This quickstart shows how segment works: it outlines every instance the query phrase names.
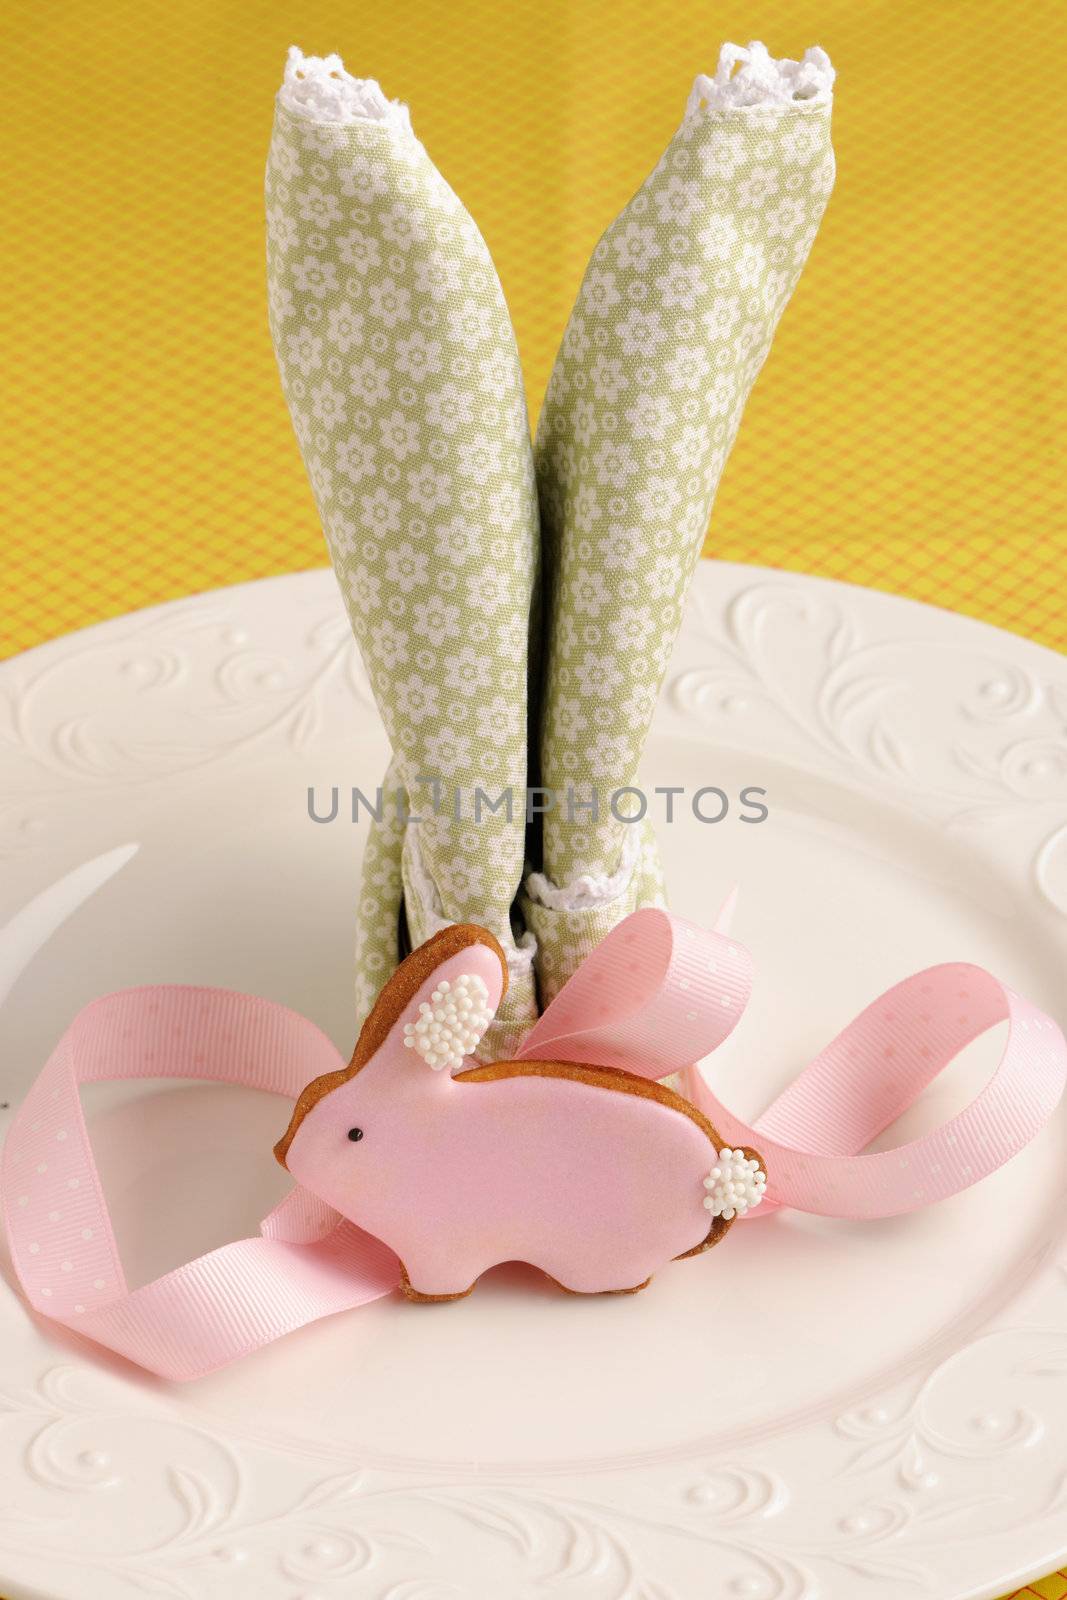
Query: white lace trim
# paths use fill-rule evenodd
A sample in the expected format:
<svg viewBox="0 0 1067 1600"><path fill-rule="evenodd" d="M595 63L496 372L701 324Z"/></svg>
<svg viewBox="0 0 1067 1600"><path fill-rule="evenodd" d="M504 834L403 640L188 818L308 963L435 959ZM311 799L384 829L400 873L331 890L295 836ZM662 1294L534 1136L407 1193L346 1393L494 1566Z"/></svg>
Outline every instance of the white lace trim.
<svg viewBox="0 0 1067 1600"><path fill-rule="evenodd" d="M535 872L528 875L525 887L531 901L551 910L567 912L593 910L615 900L628 888L642 856L641 829L631 825L626 832L620 865L613 874L584 874L561 887L556 886L544 874Z"/></svg>
<svg viewBox="0 0 1067 1600"><path fill-rule="evenodd" d="M835 71L826 52L817 46L810 47L799 62L788 58L774 59L760 41L751 41L747 48L730 43L723 43L714 79L702 74L695 79L687 106L687 115L702 109L715 112L757 106L787 105L802 102L806 104L826 104L831 100Z"/></svg>
<svg viewBox="0 0 1067 1600"><path fill-rule="evenodd" d="M289 47L279 98L286 109L307 119L326 124L342 124L360 120L384 122L407 133L411 131L410 117L407 106L387 98L375 80L354 78L345 69L340 55L332 54L322 58L306 57L296 45Z"/></svg>
<svg viewBox="0 0 1067 1600"><path fill-rule="evenodd" d="M407 829L404 859L408 884L412 892L417 896L426 938L454 924L454 920L445 916L436 885L423 862L417 826ZM531 974L537 950L536 936L527 930L517 942L510 940L503 946L510 978L523 978Z"/></svg>

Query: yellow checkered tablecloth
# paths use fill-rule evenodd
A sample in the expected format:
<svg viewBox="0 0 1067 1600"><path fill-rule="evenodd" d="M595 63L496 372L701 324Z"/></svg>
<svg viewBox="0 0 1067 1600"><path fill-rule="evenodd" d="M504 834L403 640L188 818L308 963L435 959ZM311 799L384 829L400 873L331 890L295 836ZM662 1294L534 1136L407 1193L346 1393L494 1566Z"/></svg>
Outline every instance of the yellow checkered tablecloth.
<svg viewBox="0 0 1067 1600"><path fill-rule="evenodd" d="M1067 514L1055 443L1063 438L1066 220L1058 185L1067 97L1045 89L1027 53L1054 61L1067 43L1067 10L1056 0L1034 0L1016 51L1000 0L780 0L713 5L687 0L419 0L353 10L332 0L262 4L246 0L61 0L7 0L7 103L0 201L9 248L0 302L4 362L0 470L5 519L0 575L9 650L170 596L323 562L325 553L276 377L265 321L261 188L273 96L287 44L341 52L413 105L417 130L484 228L514 311L534 411L590 248L673 131L693 72L713 65L719 41L760 36L779 54L821 41L841 71L835 121L840 179L817 246L751 403L720 493L709 547L724 557L838 576L928 600L1067 647Z"/></svg>
<svg viewBox="0 0 1067 1600"><path fill-rule="evenodd" d="M1067 1595L1067 1572L1058 1572L1017 1592L1010 1600L1037 1600L1064 1600Z"/></svg>
<svg viewBox="0 0 1067 1600"><path fill-rule="evenodd" d="M1067 508L1057 447L1063 440L1066 222L1059 186L1067 103L1028 57L1056 61L1067 47L1067 9L1055 0L1033 0L1017 46L1000 0L773 0L713 5L687 0L419 0L352 9L332 0L181 0L6 1L7 96L0 201L8 245L0 294L0 479L5 515L0 564L2 648L21 649L72 628L185 593L324 562L324 549L277 380L266 327L261 189L274 92L287 44L342 54L412 104L417 130L483 227L513 309L534 413L590 248L671 135L695 70L712 68L720 40L762 37L777 54L823 43L841 72L834 125L840 177L820 238L750 405L720 493L708 548L723 557L839 577L921 598L1067 648ZM1046 1600L1067 1598L1063 1574L1025 1591Z"/></svg>

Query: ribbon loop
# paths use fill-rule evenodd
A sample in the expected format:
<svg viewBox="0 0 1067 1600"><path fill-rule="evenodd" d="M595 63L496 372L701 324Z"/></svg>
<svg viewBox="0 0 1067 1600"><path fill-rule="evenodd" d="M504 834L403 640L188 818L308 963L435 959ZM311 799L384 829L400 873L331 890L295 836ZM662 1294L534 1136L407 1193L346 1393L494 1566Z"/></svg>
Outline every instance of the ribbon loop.
<svg viewBox="0 0 1067 1600"><path fill-rule="evenodd" d="M688 1086L693 1099L730 1142L755 1144L768 1164L768 1205L784 1205L815 1214L860 1220L902 1214L945 1199L990 1175L1031 1141L1055 1110L1067 1079L1067 1045L1056 1023L980 967L959 963L936 966L901 981L863 1011L803 1070L751 1127L734 1117L713 1094L698 1068L690 1072ZM961 1049L1003 1021L1009 1024L1003 1050L993 1075L968 1106L929 1133L895 1148L871 1152L866 1147L906 1110Z"/></svg>
<svg viewBox="0 0 1067 1600"><path fill-rule="evenodd" d="M864 1219L910 1211L957 1192L992 1172L1025 1146L1052 1115L1067 1081L1067 1045L1056 1023L979 967L955 962L907 978L871 1004L813 1060L751 1127L714 1096L698 1064L730 1034L743 1012L753 982L750 955L737 941L650 907L624 921L593 951L526 1037L519 1057L587 1062L659 1078L685 1071L691 1096L730 1145L753 1146L764 1156L770 1182L760 1214L781 1205L828 1216ZM16 1272L32 1307L169 1379L194 1379L315 1319L386 1296L399 1283L400 1265L389 1249L306 1190L297 1187L263 1220L259 1237L229 1243L133 1291L127 1289L79 1098L83 1082L175 1076L241 1084L295 1098L308 1081L343 1064L334 1046L312 1023L284 1007L226 990L172 986L121 991L91 1003L76 1017L23 1102L7 1138L0 1177L7 1231ZM966 1044L1004 1021L1008 1029L999 1065L970 1105L932 1132L890 1151L867 1149Z"/></svg>
<svg viewBox="0 0 1067 1600"><path fill-rule="evenodd" d="M260 1226L263 1237L231 1242L131 1292L127 1287L79 1096L79 1085L111 1079L192 1078L239 1084L295 1098L309 1079L343 1064L335 1046L314 1024L284 1006L224 989L154 986L120 991L92 1002L78 1014L24 1100L8 1135L0 1178L8 1239L16 1272L33 1308L165 1377L180 1380L198 1377L317 1318L388 1294L400 1280L393 1253L305 1191L292 1191Z"/></svg>
<svg viewBox="0 0 1067 1600"><path fill-rule="evenodd" d="M737 942L659 910L643 910L627 919L593 951L526 1038L521 1055L549 1054L661 1077L684 1069L689 1095L730 1145L756 1147L766 1161L769 1187L757 1217L781 1205L816 1214L859 1220L900 1214L948 1197L989 1175L1030 1142L1054 1111L1067 1081L1067 1046L1057 1024L978 966L958 963L937 966L904 980L866 1008L751 1125L734 1115L713 1093L697 1064L728 1036L746 1004L751 988L751 958ZM906 1110L962 1048L1004 1020L1010 1026L996 1073L969 1106L938 1129L897 1149L871 1152L866 1147Z"/></svg>
<svg viewBox="0 0 1067 1600"><path fill-rule="evenodd" d="M661 1079L684 1069L717 1048L733 1030L746 1007L752 986L752 960L747 950L732 940L658 908L645 908L635 912L612 930L568 981L524 1039L518 1058L583 1061Z"/></svg>

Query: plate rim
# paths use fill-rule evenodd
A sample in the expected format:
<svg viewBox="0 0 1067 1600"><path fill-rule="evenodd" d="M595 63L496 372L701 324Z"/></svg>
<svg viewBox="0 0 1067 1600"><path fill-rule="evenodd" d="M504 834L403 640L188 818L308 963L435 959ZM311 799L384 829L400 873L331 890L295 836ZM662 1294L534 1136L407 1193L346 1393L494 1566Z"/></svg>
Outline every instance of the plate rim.
<svg viewBox="0 0 1067 1600"><path fill-rule="evenodd" d="M875 610L897 623L922 623L921 632L950 630L962 648L999 654L1022 661L1029 672L1067 681L1067 662L1051 648L978 619L888 591L871 589L839 580L776 569L705 560L699 564L686 617L692 634L696 612L719 607L723 593L742 586L745 592L765 585L782 592L800 590L842 607L859 605L865 611ZM133 622L150 629L153 620L181 613L197 604L221 598L239 612L247 597L298 585L331 591L339 609L340 602L330 568L325 565L297 572L279 574L179 597L98 622L27 649L0 663L0 689L14 675L89 645ZM1017 1579L1013 1575L954 1592L950 1600L993 1600ZM1046 1575L1055 1563L1067 1559L1067 1534L1051 1556L1025 1563L1026 1581ZM678 675L673 662L665 677L665 696ZM878 1588L864 1588L863 1595L880 1596ZM940 1587L939 1579L938 1600L947 1600ZM1067 1382L1060 1392L1067 1399Z"/></svg>

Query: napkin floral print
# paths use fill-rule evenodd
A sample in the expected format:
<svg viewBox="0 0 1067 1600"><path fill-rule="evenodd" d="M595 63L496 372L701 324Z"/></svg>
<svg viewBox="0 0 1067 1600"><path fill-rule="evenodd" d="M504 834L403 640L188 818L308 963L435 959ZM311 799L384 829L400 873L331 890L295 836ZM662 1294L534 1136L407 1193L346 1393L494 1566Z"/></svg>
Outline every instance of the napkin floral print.
<svg viewBox="0 0 1067 1600"><path fill-rule="evenodd" d="M810 49L801 62L776 62L760 44L723 48L715 78L696 79L682 124L654 170L595 248L551 375L538 430L536 452L546 576L544 701L540 732L541 768L546 789L568 800L544 817L544 872L529 880L523 911L538 940L538 970L542 999L551 999L600 938L640 905L658 903L661 889L654 832L613 814L612 794L639 786L639 764L718 486L746 401L815 238L835 178L830 133L833 70L824 51Z"/></svg>
<svg viewBox="0 0 1067 1600"><path fill-rule="evenodd" d="M762 47L724 55L716 80L698 79L681 126L650 177L600 240L592 256L551 377L536 441L543 535L550 574L546 698L541 738L544 784L561 794L572 784L582 798L598 797L598 818L575 825L561 808L545 819L545 871L559 886L585 873L611 875L619 868L627 826L612 817L608 799L619 786L636 784L638 765L717 487L748 396L810 250L834 180L830 127L832 69L822 51L808 51L803 76L780 72Z"/></svg>
<svg viewBox="0 0 1067 1600"><path fill-rule="evenodd" d="M653 830L612 814L612 793L638 782L638 766L714 496L748 395L814 239L834 178L830 128L833 69L821 49L781 62L758 45L724 48L715 78L697 78L681 126L653 172L596 247L555 364L538 430L535 471L518 355L501 287L479 231L415 137L406 109L345 72L339 58L309 59L292 50L278 104L266 179L271 326L288 402L342 590L396 757L389 777L425 819L417 826L377 825L359 920L361 1008L396 965L400 905L415 944L448 922L476 920L505 947L512 986L482 1054L505 1054L599 940L635 908L664 900ZM525 826L528 783L551 795L541 837ZM472 814L478 790L508 804ZM435 780L432 809L416 804Z"/></svg>
<svg viewBox="0 0 1067 1600"><path fill-rule="evenodd" d="M447 922L476 920L490 929L510 955L512 983L489 1047L506 1048L509 1021L521 1031L535 1016L531 960L512 937L510 914L524 867L528 641L538 550L538 522L529 428L517 350L500 283L479 231L413 134L405 110L344 74L339 62L308 62L294 50L277 107L266 181L270 317L285 393L348 611L396 757L396 770L422 823L400 832L388 823L377 838L374 855L403 843L405 912L414 945ZM512 813L485 811L476 824L469 813L477 787L513 795ZM390 975L376 939L377 959L365 985L369 995ZM434 779L441 781L438 807L422 804ZM395 922L381 934L395 945Z"/></svg>

